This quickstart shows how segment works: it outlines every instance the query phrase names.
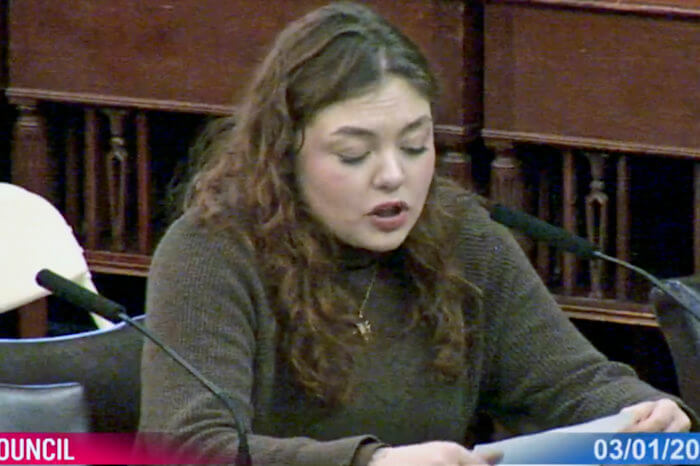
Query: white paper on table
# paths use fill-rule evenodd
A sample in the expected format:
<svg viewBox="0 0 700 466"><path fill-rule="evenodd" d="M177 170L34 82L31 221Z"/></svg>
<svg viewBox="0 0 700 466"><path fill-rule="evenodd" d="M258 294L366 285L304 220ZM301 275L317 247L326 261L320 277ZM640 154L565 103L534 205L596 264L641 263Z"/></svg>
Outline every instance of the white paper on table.
<svg viewBox="0 0 700 466"><path fill-rule="evenodd" d="M614 433L618 432L630 424L633 419L631 412L620 412L620 413L579 424L548 430L533 434L524 435L489 443L479 444L474 447L475 452L485 449L500 451L504 454L501 462L511 464L531 464L538 459L538 453L552 444L552 433Z"/></svg>

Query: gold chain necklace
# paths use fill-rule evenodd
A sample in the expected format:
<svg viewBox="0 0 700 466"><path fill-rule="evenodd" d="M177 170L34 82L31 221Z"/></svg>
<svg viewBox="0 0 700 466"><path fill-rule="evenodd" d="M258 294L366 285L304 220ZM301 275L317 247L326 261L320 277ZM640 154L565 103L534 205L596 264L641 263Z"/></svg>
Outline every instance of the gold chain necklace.
<svg viewBox="0 0 700 466"><path fill-rule="evenodd" d="M355 324L357 333L367 342L370 340L372 330L370 321L365 316L363 311L372 291L378 272L378 267L375 265L371 280L366 290L361 304L357 312L358 321Z"/></svg>

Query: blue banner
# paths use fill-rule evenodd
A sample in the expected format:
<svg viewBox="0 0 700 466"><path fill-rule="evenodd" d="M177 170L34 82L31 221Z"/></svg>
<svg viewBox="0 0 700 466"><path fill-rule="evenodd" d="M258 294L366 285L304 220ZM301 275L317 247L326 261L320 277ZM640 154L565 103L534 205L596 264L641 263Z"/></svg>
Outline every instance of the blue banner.
<svg viewBox="0 0 700 466"><path fill-rule="evenodd" d="M505 449L502 464L543 464L562 465L637 464L671 464L675 465L700 464L700 433L636 433L632 434L614 433L572 433L550 432L543 436L523 437L521 443L516 440L508 444L512 447ZM497 443L492 446L497 450Z"/></svg>

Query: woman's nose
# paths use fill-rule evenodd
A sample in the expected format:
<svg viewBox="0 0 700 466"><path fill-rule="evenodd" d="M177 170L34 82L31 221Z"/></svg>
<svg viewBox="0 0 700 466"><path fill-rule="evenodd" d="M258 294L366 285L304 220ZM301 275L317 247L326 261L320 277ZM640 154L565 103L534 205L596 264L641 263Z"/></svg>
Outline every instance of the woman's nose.
<svg viewBox="0 0 700 466"><path fill-rule="evenodd" d="M403 161L400 154L395 150L388 150L379 157L374 179L374 183L377 188L385 190L395 190L403 183L405 176Z"/></svg>

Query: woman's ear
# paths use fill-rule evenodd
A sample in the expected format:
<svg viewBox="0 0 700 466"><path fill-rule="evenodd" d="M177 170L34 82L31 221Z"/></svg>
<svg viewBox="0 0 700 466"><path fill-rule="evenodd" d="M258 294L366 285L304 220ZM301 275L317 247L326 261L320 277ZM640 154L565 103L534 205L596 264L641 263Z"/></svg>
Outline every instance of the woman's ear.
<svg viewBox="0 0 700 466"><path fill-rule="evenodd" d="M292 152L294 155L298 154L301 150L303 146L305 141L304 134L305 133L303 128L300 128L295 130L294 139L294 146Z"/></svg>

